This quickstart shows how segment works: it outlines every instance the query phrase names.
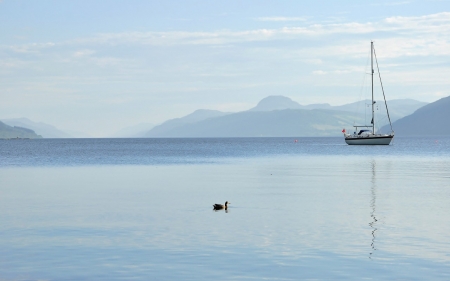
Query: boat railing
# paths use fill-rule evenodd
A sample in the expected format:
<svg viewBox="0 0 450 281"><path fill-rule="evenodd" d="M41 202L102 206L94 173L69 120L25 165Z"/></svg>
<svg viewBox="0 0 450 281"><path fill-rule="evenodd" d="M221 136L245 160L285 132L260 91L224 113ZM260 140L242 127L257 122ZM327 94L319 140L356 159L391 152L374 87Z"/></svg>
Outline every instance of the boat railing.
<svg viewBox="0 0 450 281"><path fill-rule="evenodd" d="M389 136L394 134L374 134L360 135L354 134L350 135L350 134L345 137L347 138L361 138L376 137Z"/></svg>

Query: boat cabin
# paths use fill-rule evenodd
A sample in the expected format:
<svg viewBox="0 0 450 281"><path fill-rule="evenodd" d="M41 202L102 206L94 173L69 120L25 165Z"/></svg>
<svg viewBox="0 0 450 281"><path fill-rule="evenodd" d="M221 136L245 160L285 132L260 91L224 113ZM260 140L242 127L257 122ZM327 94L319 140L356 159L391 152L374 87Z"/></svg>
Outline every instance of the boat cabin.
<svg viewBox="0 0 450 281"><path fill-rule="evenodd" d="M362 136L367 135L373 133L371 132L373 131L369 130L365 129L367 130L360 130L358 134L360 136Z"/></svg>

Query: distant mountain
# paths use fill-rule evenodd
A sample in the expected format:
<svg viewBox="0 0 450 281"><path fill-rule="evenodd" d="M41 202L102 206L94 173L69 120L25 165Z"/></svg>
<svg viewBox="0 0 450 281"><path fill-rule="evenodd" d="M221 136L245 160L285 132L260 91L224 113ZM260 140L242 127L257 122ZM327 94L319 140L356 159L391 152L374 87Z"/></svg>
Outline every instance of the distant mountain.
<svg viewBox="0 0 450 281"><path fill-rule="evenodd" d="M236 113L224 113L219 111L199 110L187 116L167 121L146 133L144 137L237 137L260 136L338 136L343 128L353 126L355 122L359 124L370 123L370 119L365 118L365 112L371 116L370 110L366 110L366 103L370 105L370 101L365 101L339 106L332 106L328 104L301 105L287 97L279 96L270 96L260 101L257 106L247 111ZM391 118L394 121L411 113L426 103L413 100L394 100L388 102ZM377 112L380 116L385 114L384 103L379 102ZM383 119L377 119L377 125L388 124L387 116Z"/></svg>
<svg viewBox="0 0 450 281"><path fill-rule="evenodd" d="M147 137L157 137L165 135L169 132L176 129L188 124L199 122L210 118L214 118L224 116L231 113L227 113L215 110L210 110L200 109L184 117L180 118L172 119L165 122L160 125L156 126L147 133L142 136Z"/></svg>
<svg viewBox="0 0 450 281"><path fill-rule="evenodd" d="M316 109L312 110L300 109L288 109L284 110L264 111L248 111L225 115L220 117L210 118L198 122L185 124L156 134L152 129L147 136L154 137L267 137L290 136L294 137L305 136L339 136L342 128L354 121L357 117L352 113L337 111Z"/></svg>
<svg viewBox="0 0 450 281"><path fill-rule="evenodd" d="M303 109L304 107L298 103L287 97L281 96L268 96L260 101L255 107L249 110L250 111L271 111L275 110L292 109Z"/></svg>
<svg viewBox="0 0 450 281"><path fill-rule="evenodd" d="M143 136L155 126L154 124L146 123L143 123L127 127L122 129L118 131L109 137L116 138L138 138Z"/></svg>
<svg viewBox="0 0 450 281"><path fill-rule="evenodd" d="M26 118L14 118L12 119L3 119L2 121L6 124L12 126L16 126L21 127L28 128L34 131L38 134L45 138L71 138L72 136L71 135L64 132L51 125L40 122L34 122Z"/></svg>
<svg viewBox="0 0 450 281"><path fill-rule="evenodd" d="M16 126L13 127L8 125L0 121L0 138L4 139L7 138L42 138L42 136L38 135L32 130L29 129Z"/></svg>
<svg viewBox="0 0 450 281"><path fill-rule="evenodd" d="M397 99L387 101L388 105L388 108L391 119L392 122L411 114L420 108L428 104L428 103L415 100L411 99ZM358 114L363 114L366 110L371 117L371 100L364 100L362 101L356 102L340 106L333 106L332 109L345 111L352 112ZM382 123L388 123L386 111L386 107L384 101L376 101L375 108L375 113L385 119Z"/></svg>
<svg viewBox="0 0 450 281"><path fill-rule="evenodd" d="M320 104L301 105L287 97L281 96L270 96L261 100L256 106L248 111L267 111L287 109L324 109L345 111L357 114L363 117L365 113L371 116L370 106L371 102L370 100L364 100L339 106L332 106L326 103ZM426 102L417 101L412 99L398 99L388 101L388 107L392 123L393 122L410 114L411 114L419 108L427 104ZM378 119L379 125L383 126L389 122L387 118L386 109L384 101L377 101L375 108L377 116L382 117Z"/></svg>
<svg viewBox="0 0 450 281"><path fill-rule="evenodd" d="M393 123L393 128L395 132L396 136L423 136L427 135L432 136L443 136L441 135L450 136L450 127L448 123L450 119L450 96L426 105L418 109L412 114L402 118ZM386 126L381 130L386 130L391 128Z"/></svg>

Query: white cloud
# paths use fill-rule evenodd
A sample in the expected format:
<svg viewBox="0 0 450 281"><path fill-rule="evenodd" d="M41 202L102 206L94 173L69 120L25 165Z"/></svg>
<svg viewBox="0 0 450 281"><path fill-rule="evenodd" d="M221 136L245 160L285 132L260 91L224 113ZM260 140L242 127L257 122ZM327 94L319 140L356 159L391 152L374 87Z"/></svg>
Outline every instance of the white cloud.
<svg viewBox="0 0 450 281"><path fill-rule="evenodd" d="M188 44L223 44L239 42L258 41L264 41L270 39L291 39L300 36L319 36L335 34L368 34L376 32L398 32L402 34L405 32L415 33L423 35L439 32L441 33L450 32L450 13L446 12L436 14L418 17L391 17L379 22L374 22L360 23L356 22L325 24L315 24L298 27L287 27L276 29L261 29L241 31L233 31L225 30L213 32L145 32L111 33L101 34L96 37L84 40L89 40L99 43L110 43L114 44L131 43L153 44L157 45Z"/></svg>
<svg viewBox="0 0 450 281"><path fill-rule="evenodd" d="M95 53L95 51L91 50L87 50L87 49L85 50L81 50L74 52L73 56L76 57L84 57L89 56Z"/></svg>
<svg viewBox="0 0 450 281"><path fill-rule="evenodd" d="M12 51L16 53L35 53L39 51L41 49L47 48L54 47L56 44L52 42L49 42L45 43L34 43L18 45L7 46L3 46L1 47L9 49Z"/></svg>
<svg viewBox="0 0 450 281"><path fill-rule="evenodd" d="M366 35L374 34L376 41L386 43L381 45L389 46L388 50L383 50L383 56L395 57L399 56L448 55L450 51L450 12L444 12L435 14L415 17L390 17L378 22L369 22L363 23L355 22L324 24L313 24L296 27L286 27L275 29L260 29L239 31L223 30L211 32L189 32L179 31L157 32L139 32L105 33L86 38L81 38L59 43L46 43L40 44L36 43L10 46L4 46L17 53L30 53L58 45L73 46L80 46L84 48L95 45L103 45L114 46L126 44L131 45L172 46L194 45L223 46L251 42L264 42L282 40L291 40L323 39L333 35ZM354 54L365 55L361 48L361 40L352 39L345 43L340 42L335 46L326 50L322 48L316 51L345 54ZM92 55L93 51L89 49L75 51L74 56L79 57ZM261 19L281 21L300 18L271 17Z"/></svg>
<svg viewBox="0 0 450 281"><path fill-rule="evenodd" d="M305 62L309 64L311 64L318 65L323 63L323 60L316 58L312 58L314 59L308 59L302 60Z"/></svg>
<svg viewBox="0 0 450 281"><path fill-rule="evenodd" d="M362 42L367 42L367 36L373 34L380 48L384 48L380 55L386 57L440 55L448 55L450 51L450 13L445 12L436 14L414 17L390 17L378 22L369 22L363 23L355 22L324 24L314 24L296 27L286 27L275 29L260 29L239 31L221 30L213 32L186 32L180 31L158 32L139 32L107 33L99 34L93 37L77 39L64 44L87 45L106 44L110 46L127 44L138 45L167 46L199 45L214 46L223 46L251 42L264 42L284 40L307 40L312 38L325 40L328 36L339 35L360 35L360 37L354 37L346 42L340 41L318 47L310 48L313 53L318 53L334 55L339 54L343 55L348 54L355 56L365 56L366 49ZM282 20L283 18L274 17L273 20ZM301 48L305 50L309 47Z"/></svg>
<svg viewBox="0 0 450 281"><path fill-rule="evenodd" d="M373 3L372 6L393 6L406 5L411 3L411 1L407 1L393 2L387 1L389 2L379 3Z"/></svg>
<svg viewBox="0 0 450 281"><path fill-rule="evenodd" d="M337 74L347 74L353 72L355 72L349 69L341 69L339 70L335 70L334 73Z"/></svg>
<svg viewBox="0 0 450 281"><path fill-rule="evenodd" d="M302 21L306 21L307 19L303 17L257 17L259 18L255 18L255 20L260 21L278 22Z"/></svg>

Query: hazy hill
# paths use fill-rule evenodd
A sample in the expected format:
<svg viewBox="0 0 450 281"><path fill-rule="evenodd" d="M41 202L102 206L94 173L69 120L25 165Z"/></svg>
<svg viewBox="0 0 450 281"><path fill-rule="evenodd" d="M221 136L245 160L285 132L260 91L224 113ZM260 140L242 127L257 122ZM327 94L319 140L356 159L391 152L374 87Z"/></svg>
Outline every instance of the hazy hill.
<svg viewBox="0 0 450 281"><path fill-rule="evenodd" d="M426 105L420 108L410 115L402 118L393 123L393 128L397 136L420 136L431 135L435 136L442 135L450 135L450 127L448 123L450 119L450 95L449 97L443 98L437 101Z"/></svg>
<svg viewBox="0 0 450 281"><path fill-rule="evenodd" d="M144 135L144 137L152 137L163 136L175 129L182 127L189 124L198 122L209 118L213 118L223 116L230 114L231 113L227 113L215 110L208 110L200 109L184 117L180 118L172 119L165 122L160 125L156 126L151 130Z"/></svg>
<svg viewBox="0 0 450 281"><path fill-rule="evenodd" d="M354 122L361 124L365 122L365 110L370 117L370 110L366 110L366 103L370 105L370 101L362 101L341 106L332 106L328 104L301 105L287 97L279 96L270 96L260 101L257 106L247 111L238 113L224 113L219 111L199 110L185 117L169 120L154 128L143 136L148 137L213 137L221 136L226 137L249 136L327 136L339 135L343 127L349 128L353 126ZM413 112L426 103L413 100L394 100L388 102L391 116L391 120L395 120ZM378 106L377 115L386 116L384 103L379 102ZM377 119L377 125L388 124L387 117ZM283 117L294 119L281 119ZM369 119L366 123L371 123ZM303 131L298 131L300 127Z"/></svg>
<svg viewBox="0 0 450 281"><path fill-rule="evenodd" d="M10 126L0 121L0 138L4 138L2 139L9 138L42 138L42 136L38 135L32 130L25 128L15 126L15 127Z"/></svg>
<svg viewBox="0 0 450 281"><path fill-rule="evenodd" d="M300 136L338 136L345 125L351 124L357 117L351 113L329 110L285 109L287 110L263 111L247 111L219 117L211 118L198 122L186 124L182 126L167 130L162 133L151 130L147 136L152 137L266 137L289 136L297 137Z"/></svg>
<svg viewBox="0 0 450 281"><path fill-rule="evenodd" d="M71 138L72 136L62 131L51 125L43 123L44 122L34 122L26 118L15 118L11 119L3 119L2 121L6 124L11 126L15 126L28 128L45 138Z"/></svg>
<svg viewBox="0 0 450 281"><path fill-rule="evenodd" d="M411 99L397 99L387 101L388 104L388 108L391 119L392 122L411 114L420 108L428 104L428 103L415 100ZM358 114L364 115L366 109L368 113L371 117L371 100L364 100L362 101L356 102L340 106L336 106L330 107L335 110L339 110L351 112ZM375 105L375 112L377 117L380 116L377 120L382 122L383 125L388 123L385 104L383 100L379 100Z"/></svg>
<svg viewBox="0 0 450 281"><path fill-rule="evenodd" d="M366 114L371 117L371 100L364 100L339 106L332 106L326 103L322 104L318 104L302 105L294 101L287 97L281 96L270 96L261 100L256 106L248 111L267 111L287 109L324 109L344 111L350 112L362 117ZM398 99L388 101L388 107L392 123L393 122L410 114L411 114L419 108L427 104L426 102L417 101L412 99ZM388 121L384 101L381 100L376 103L375 109L378 125L384 126Z"/></svg>

